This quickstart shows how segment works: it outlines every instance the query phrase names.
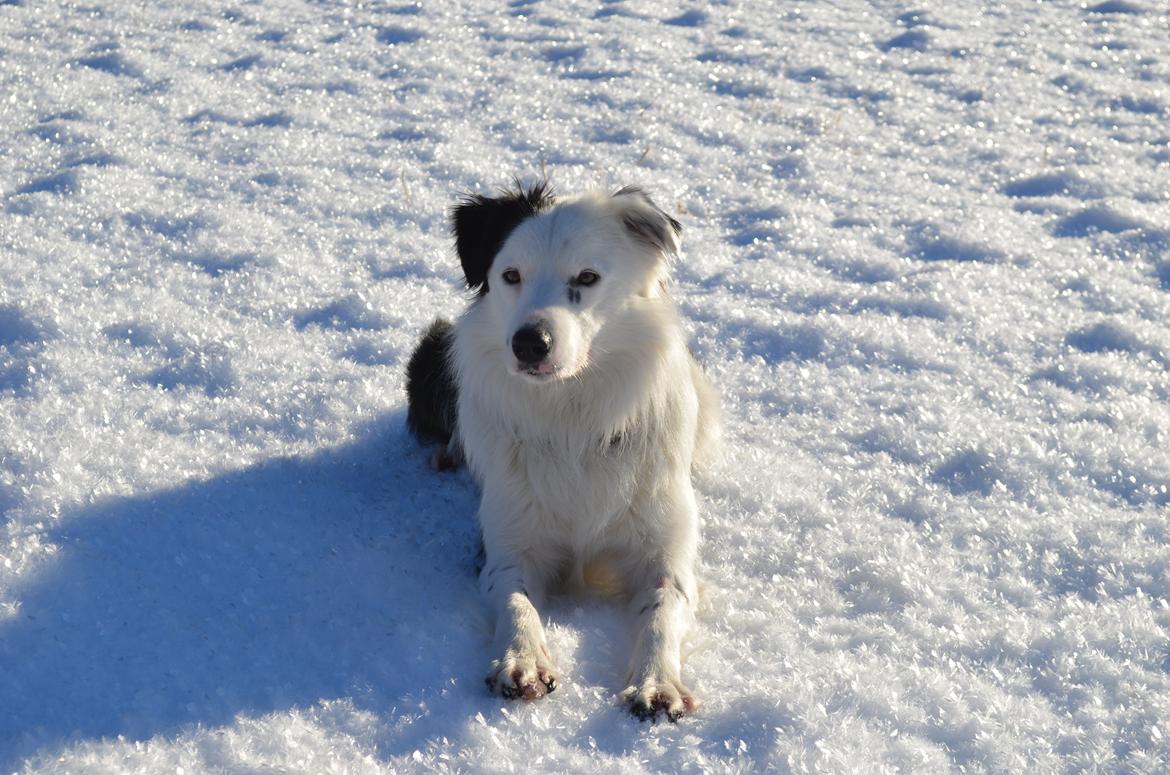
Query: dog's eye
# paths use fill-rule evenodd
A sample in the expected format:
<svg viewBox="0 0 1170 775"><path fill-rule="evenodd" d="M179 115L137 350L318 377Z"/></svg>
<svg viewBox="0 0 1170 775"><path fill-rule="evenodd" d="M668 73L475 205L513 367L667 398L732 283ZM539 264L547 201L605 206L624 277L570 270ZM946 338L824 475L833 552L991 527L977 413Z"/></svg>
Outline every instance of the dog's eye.
<svg viewBox="0 0 1170 775"><path fill-rule="evenodd" d="M509 268L504 271L501 276L505 283L512 285L520 283L521 279L520 273L515 268Z"/></svg>
<svg viewBox="0 0 1170 775"><path fill-rule="evenodd" d="M594 270L585 270L576 277L574 281L575 285L588 287L593 285L601 278Z"/></svg>

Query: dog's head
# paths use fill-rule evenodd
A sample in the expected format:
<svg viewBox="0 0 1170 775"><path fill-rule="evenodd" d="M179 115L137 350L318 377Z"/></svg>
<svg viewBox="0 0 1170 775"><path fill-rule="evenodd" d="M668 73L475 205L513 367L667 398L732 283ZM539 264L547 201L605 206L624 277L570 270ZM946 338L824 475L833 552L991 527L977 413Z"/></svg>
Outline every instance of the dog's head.
<svg viewBox="0 0 1170 775"><path fill-rule="evenodd" d="M597 192L567 199L555 199L543 183L528 188L518 187L497 197L470 196L453 209L452 219L456 245L468 286L475 291L493 330L488 335L498 335L508 370L533 381L573 378L608 350L621 348L621 317L642 299L653 299L663 292L667 259L678 252L681 225L657 207L640 188L626 187L611 195Z"/></svg>

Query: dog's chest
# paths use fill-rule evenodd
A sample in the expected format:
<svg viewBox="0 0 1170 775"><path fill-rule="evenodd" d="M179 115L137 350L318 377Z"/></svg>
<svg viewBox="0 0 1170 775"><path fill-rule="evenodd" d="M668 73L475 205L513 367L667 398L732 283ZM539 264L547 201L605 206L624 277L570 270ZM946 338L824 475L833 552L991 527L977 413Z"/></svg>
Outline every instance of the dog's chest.
<svg viewBox="0 0 1170 775"><path fill-rule="evenodd" d="M608 521L628 508L632 499L640 461L632 445L625 439L616 437L585 446L576 446L553 439L515 439L513 456L514 466L513 473L525 483L544 518L573 525L575 529L585 529Z"/></svg>

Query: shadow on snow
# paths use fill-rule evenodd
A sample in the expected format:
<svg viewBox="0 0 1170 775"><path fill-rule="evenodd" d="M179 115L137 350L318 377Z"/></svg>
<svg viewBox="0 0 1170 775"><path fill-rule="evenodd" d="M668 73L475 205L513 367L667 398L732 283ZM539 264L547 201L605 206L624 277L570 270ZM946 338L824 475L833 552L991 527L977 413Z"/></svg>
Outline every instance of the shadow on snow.
<svg viewBox="0 0 1170 775"><path fill-rule="evenodd" d="M105 502L65 515L46 537L60 548L54 563L13 595L22 602L16 616L0 625L0 766L9 772L22 758L48 746L122 735L133 740L180 732L186 725L218 726L236 717L311 706L323 699L346 697L359 707L389 711L404 697L428 696L431 706L451 704L460 720L488 703L480 682L484 647L467 605L473 575L475 490L466 477L430 474L423 465L424 455L406 434L400 412L380 420L355 443L302 458L280 459L162 492Z"/></svg>

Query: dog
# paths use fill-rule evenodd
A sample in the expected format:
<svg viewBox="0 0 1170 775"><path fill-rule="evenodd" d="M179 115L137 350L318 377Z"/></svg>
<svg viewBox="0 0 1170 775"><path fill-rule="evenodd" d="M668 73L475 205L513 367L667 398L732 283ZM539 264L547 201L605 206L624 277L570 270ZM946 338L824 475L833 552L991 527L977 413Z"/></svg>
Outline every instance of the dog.
<svg viewBox="0 0 1170 775"><path fill-rule="evenodd" d="M545 183L518 185L495 196L469 195L452 209L451 221L462 272L474 298L454 324L438 319L425 334L407 366L408 426L418 438L440 443L433 462L441 469L465 460L482 490L478 516L485 556L478 584L497 617L487 687L506 698L537 699L555 690L559 679L538 612L548 593L604 588L623 597L634 625L634 647L622 700L638 718L677 720L699 704L681 678L681 642L696 616L699 522L691 478L693 465L711 448L718 428L718 403L709 381L690 353L679 314L669 292L669 267L679 252L681 226L637 186L558 199Z"/></svg>

